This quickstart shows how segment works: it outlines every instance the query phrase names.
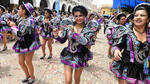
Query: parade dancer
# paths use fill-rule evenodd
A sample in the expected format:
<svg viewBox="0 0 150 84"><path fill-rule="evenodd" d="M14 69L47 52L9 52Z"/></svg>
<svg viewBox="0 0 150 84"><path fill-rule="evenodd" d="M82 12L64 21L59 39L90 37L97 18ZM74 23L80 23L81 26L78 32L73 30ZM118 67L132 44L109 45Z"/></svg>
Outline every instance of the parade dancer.
<svg viewBox="0 0 150 84"><path fill-rule="evenodd" d="M108 51L108 57L111 58L113 57L111 53L111 49L113 44L117 38L116 36L115 38L115 35L125 30L126 28L125 23L126 25L126 15L123 13L121 13L117 15L116 19L116 23L112 21L111 20L111 24L110 22L106 32L107 34L108 44L110 45Z"/></svg>
<svg viewBox="0 0 150 84"><path fill-rule="evenodd" d="M42 24L44 19L44 15L42 14L42 10L40 10L36 13L38 13L38 17L37 15L35 23L36 25L35 26L38 31L39 36L40 34L40 28L42 27L40 27Z"/></svg>
<svg viewBox="0 0 150 84"><path fill-rule="evenodd" d="M13 9L10 17L9 20L16 22L18 21L16 20L20 17L19 16L17 13L17 9ZM15 41L15 35L11 30L11 41Z"/></svg>
<svg viewBox="0 0 150 84"><path fill-rule="evenodd" d="M100 26L96 29L96 33L94 39L95 41L97 37L97 33L98 35L100 28L101 30L101 24L102 20L99 15L96 14L94 18L94 20L96 20L99 25Z"/></svg>
<svg viewBox="0 0 150 84"><path fill-rule="evenodd" d="M44 13L44 17L45 15L43 23L41 25L40 33L42 37L42 46L43 56L39 59L44 59L46 55L45 51L45 47L46 43L48 44L49 52L48 60L49 59L53 58L52 57L52 44L53 40L52 35L53 37L52 32L52 26L51 22L52 16L52 11L50 9L46 8L43 10L45 10Z"/></svg>
<svg viewBox="0 0 150 84"><path fill-rule="evenodd" d="M75 21L75 22L74 26L69 26L65 27L63 32L62 36L59 36L58 33L58 29L53 29L54 38L60 42L63 43L65 43L67 39L68 41L68 46L63 49L61 53L61 61L64 65L64 66L65 84L72 84L72 78L73 72L74 70L74 74L75 84L79 84L80 82L80 77L82 73L83 69L83 68L87 66L87 62L91 59L92 59L92 55L93 56L90 50L86 47L91 40L91 39L94 35L95 34L93 30L88 30L88 27L87 29L84 20L85 22L85 17L86 17L88 13L87 9L83 6L78 5L80 6L75 6L72 11ZM94 27L98 27L98 24L94 26Z"/></svg>
<svg viewBox="0 0 150 84"><path fill-rule="evenodd" d="M110 19L108 20L107 21L105 17L103 23L104 21L104 34L105 34L107 29L110 24L108 23L116 23L116 16L118 15L117 12L114 12L112 17L108 18Z"/></svg>
<svg viewBox="0 0 150 84"><path fill-rule="evenodd" d="M116 12L115 15L112 17L113 18L108 21L107 22L106 27L105 25L106 29L105 27L106 31L106 37L108 41L109 46L108 51L107 57L108 56L110 58L112 58L111 51L112 46L113 42L113 38L112 40L113 36L113 33L115 32L113 32L115 27L117 26L117 22L116 17L117 17Z"/></svg>
<svg viewBox="0 0 150 84"><path fill-rule="evenodd" d="M21 20L20 18L19 21L18 20L16 25L15 22L11 21L8 23L12 30L17 36L17 40L13 47L14 51L19 54L19 63L24 72L26 76L27 77L23 80L21 81L24 83L33 84L35 82L34 69L32 62L32 61L34 54L35 50L39 49L40 45L39 39L37 35L37 32L35 31L34 24L34 18L32 17L31 16L34 10L34 7L29 3L24 4L23 2L23 4L19 6L18 15L21 16Z"/></svg>
<svg viewBox="0 0 150 84"><path fill-rule="evenodd" d="M122 13L121 13L117 15L116 19L118 23L116 24L120 25L125 26L126 22L126 14Z"/></svg>
<svg viewBox="0 0 150 84"><path fill-rule="evenodd" d="M74 20L74 18L71 11L69 17L73 22Z"/></svg>
<svg viewBox="0 0 150 84"><path fill-rule="evenodd" d="M5 14L5 10L6 10L4 6L0 5L0 31L3 35L3 39L4 49L3 47L2 51L6 51L7 49L7 32L9 29L9 28L7 24L8 19Z"/></svg>
<svg viewBox="0 0 150 84"><path fill-rule="evenodd" d="M150 19L150 5L145 3L141 4L139 4L139 5L135 7L134 12L134 20L133 18L134 23L132 27L131 28L127 28L123 31L119 33L116 34L116 37L118 37L118 40L113 43L112 52L112 53L114 56L113 60L114 60L111 66L111 71L114 72L115 75L118 79L119 77L118 82L120 84L150 84L150 72L149 74L150 68L149 64L150 62L150 32L148 29L147 25Z"/></svg>
<svg viewBox="0 0 150 84"><path fill-rule="evenodd" d="M56 18L57 16L57 11L55 10L53 10L53 17L51 18Z"/></svg>
<svg viewBox="0 0 150 84"><path fill-rule="evenodd" d="M133 16L134 18L133 14L129 14L128 16L127 14L126 25L125 23L126 27L130 28L131 25L132 27L133 21Z"/></svg>

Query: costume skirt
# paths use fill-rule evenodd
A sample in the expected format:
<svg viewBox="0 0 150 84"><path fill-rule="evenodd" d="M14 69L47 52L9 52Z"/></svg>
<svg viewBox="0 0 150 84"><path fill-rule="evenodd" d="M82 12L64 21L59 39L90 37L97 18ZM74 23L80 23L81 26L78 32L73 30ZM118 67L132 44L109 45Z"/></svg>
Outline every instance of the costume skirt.
<svg viewBox="0 0 150 84"><path fill-rule="evenodd" d="M0 26L0 32L8 31L11 30L8 26Z"/></svg>
<svg viewBox="0 0 150 84"><path fill-rule="evenodd" d="M150 84L150 76L146 75L144 72L144 64L137 64L129 62L128 63L124 63L121 61L114 61L111 65L110 70L111 68L111 70L115 75L116 77L127 81L128 84Z"/></svg>
<svg viewBox="0 0 150 84"><path fill-rule="evenodd" d="M81 49L81 51L80 52L72 53L69 51L67 47L63 49L61 53L61 61L63 64L71 66L71 67L76 69L77 68L83 67L87 66L87 61L91 60L93 58L93 54L92 53L89 49L85 48Z"/></svg>

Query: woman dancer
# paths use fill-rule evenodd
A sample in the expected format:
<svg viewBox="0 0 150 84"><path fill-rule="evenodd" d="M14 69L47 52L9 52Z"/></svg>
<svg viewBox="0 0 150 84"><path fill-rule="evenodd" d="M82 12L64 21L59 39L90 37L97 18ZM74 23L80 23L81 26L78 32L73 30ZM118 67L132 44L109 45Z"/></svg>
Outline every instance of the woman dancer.
<svg viewBox="0 0 150 84"><path fill-rule="evenodd" d="M41 30L40 33L42 37L42 46L43 56L39 59L44 59L46 55L45 51L45 47L46 43L48 44L49 52L48 60L49 59L53 58L52 57L52 44L53 40L52 35L52 27L51 23L52 15L52 11L50 9L46 8L45 9L44 16L45 14L44 20L41 26Z"/></svg>
<svg viewBox="0 0 150 84"><path fill-rule="evenodd" d="M5 10L6 10L4 6L0 5L0 33L4 34L3 35L3 42L4 46L2 50L3 51L7 50L7 32L9 29L8 25L7 24L8 18L6 18Z"/></svg>
<svg viewBox="0 0 150 84"><path fill-rule="evenodd" d="M132 27L130 28L126 28L125 31L120 32L116 34L116 37L118 37L118 40L114 42L112 49L112 53L114 56L113 61L114 59L114 61L111 66L111 71L115 73L116 77L119 78L118 81L119 84L150 84L150 73L147 73L150 69L148 69L147 63L149 63L145 60L148 60L150 55L148 55L148 52L150 52L150 33L148 30L147 25L150 19L150 5L145 3L146 4L140 4L134 8L134 23Z"/></svg>
<svg viewBox="0 0 150 84"><path fill-rule="evenodd" d="M58 36L58 30L57 28L53 30L53 32L55 39L62 43L66 42L67 38L68 40L68 46L62 50L61 55L61 61L64 65L65 84L72 84L72 76L74 70L74 74L75 84L79 84L80 82L80 77L82 73L84 67L86 67L87 63L88 60L92 59L92 55L89 49L86 47L91 40L91 39L94 35L95 34L94 31L90 30L87 30L89 29L85 27L85 17L86 17L88 13L87 9L83 6L78 5L80 6L75 6L72 11L75 21L75 22L74 26L69 26L65 28L64 29L62 36ZM97 27L99 27L98 26L97 22L94 26Z"/></svg>
<svg viewBox="0 0 150 84"><path fill-rule="evenodd" d="M122 13L118 14L116 18L118 22L118 26L119 25L125 26L126 22L126 14Z"/></svg>
<svg viewBox="0 0 150 84"><path fill-rule="evenodd" d="M23 4L19 6L19 8L18 13L20 17L21 15L21 19L19 19L19 22L18 20L16 25L15 22L11 21L9 23L9 27L10 25L12 30L13 28L13 30L17 35L17 41L13 47L13 48L17 54L18 52L19 54L19 63L24 72L26 76L27 77L23 80L22 81L23 83L28 82L28 84L33 84L35 80L34 72L34 68L32 62L32 60L35 50L39 49L40 45L39 38L37 36L37 32L35 32L34 24L34 20L33 17L31 17L33 10L34 12L34 7L29 3L24 4L23 2Z"/></svg>

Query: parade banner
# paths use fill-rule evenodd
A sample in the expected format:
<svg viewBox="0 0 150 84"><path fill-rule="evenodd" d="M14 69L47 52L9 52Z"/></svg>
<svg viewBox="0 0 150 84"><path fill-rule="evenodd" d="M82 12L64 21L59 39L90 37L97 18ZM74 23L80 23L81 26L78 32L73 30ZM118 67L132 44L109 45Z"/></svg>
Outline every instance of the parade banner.
<svg viewBox="0 0 150 84"><path fill-rule="evenodd" d="M57 17L59 14L60 2L60 0L55 0L55 9L57 12Z"/></svg>

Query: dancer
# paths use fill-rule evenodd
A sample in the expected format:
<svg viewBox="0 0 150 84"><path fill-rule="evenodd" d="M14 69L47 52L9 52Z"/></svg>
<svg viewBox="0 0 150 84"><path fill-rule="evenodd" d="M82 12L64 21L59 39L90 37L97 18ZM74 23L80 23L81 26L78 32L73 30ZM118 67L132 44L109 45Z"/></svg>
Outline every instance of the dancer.
<svg viewBox="0 0 150 84"><path fill-rule="evenodd" d="M7 24L8 18L6 17L5 10L6 10L4 6L0 5L0 33L4 34L3 35L3 43L4 47L3 47L2 51L6 51L7 49L7 32L9 29L9 28Z"/></svg>
<svg viewBox="0 0 150 84"><path fill-rule="evenodd" d="M68 38L68 46L63 49L61 53L61 61L64 65L64 66L65 84L72 84L72 76L74 70L74 74L75 84L79 84L80 82L80 77L82 73L84 67L86 67L87 63L91 58L92 60L92 54L90 50L86 47L91 40L91 39L94 35L95 34L94 31L90 30L87 29L84 20L85 22L85 17L86 17L88 13L87 9L83 6L79 5L80 6L75 6L72 11L73 17L74 15L75 23L72 27L71 25L64 28L64 30L62 36L58 36L58 30L57 28L53 30L54 38L57 40L62 43L65 43ZM98 24L95 24L94 27L98 27Z"/></svg>
<svg viewBox="0 0 150 84"><path fill-rule="evenodd" d="M135 7L134 12L134 20L133 18L134 23L132 27L131 28L127 28L123 31L116 34L116 37L118 37L118 40L113 43L112 52L112 53L114 56L113 60L114 60L111 66L111 71L115 73L116 77L119 78L118 81L119 84L150 84L150 73L148 73L150 70L149 64L148 63L150 62L148 52L150 53L150 33L148 30L147 25L150 19L150 5L145 3L146 4L142 3L144 4L139 4L139 5Z"/></svg>
<svg viewBox="0 0 150 84"><path fill-rule="evenodd" d="M117 17L117 13L114 13L114 16L112 17L111 18L107 23L105 27L107 28L105 28L106 30L106 35L108 42L109 45L108 52L107 56L110 58L112 58L111 51L112 46L113 42L113 38L112 40L113 37L114 29L117 25L118 26L116 18Z"/></svg>
<svg viewBox="0 0 150 84"><path fill-rule="evenodd" d="M40 45L39 38L37 36L37 32L35 30L34 25L34 21L33 17L31 17L32 14L34 10L34 7L29 3L24 4L23 2L23 4L19 6L18 15L21 16L21 20L20 18L19 21L18 20L16 25L15 22L11 21L7 24L12 27L10 28L14 30L13 31L17 36L17 41L14 45L13 48L15 51L15 52L19 54L19 63L24 72L26 76L27 77L23 80L21 81L24 83L28 82L28 84L33 84L35 80L34 72L34 68L32 63L32 59L34 55L35 50L39 49Z"/></svg>
<svg viewBox="0 0 150 84"><path fill-rule="evenodd" d="M46 8L43 10L45 10L44 15L45 15L44 20L41 26L41 30L40 33L42 37L42 46L43 56L39 59L44 59L46 55L45 51L45 47L46 43L48 44L49 52L48 60L49 59L53 58L52 57L52 44L53 40L52 35L53 37L52 32L52 27L51 23L52 15L52 11L50 9Z"/></svg>

